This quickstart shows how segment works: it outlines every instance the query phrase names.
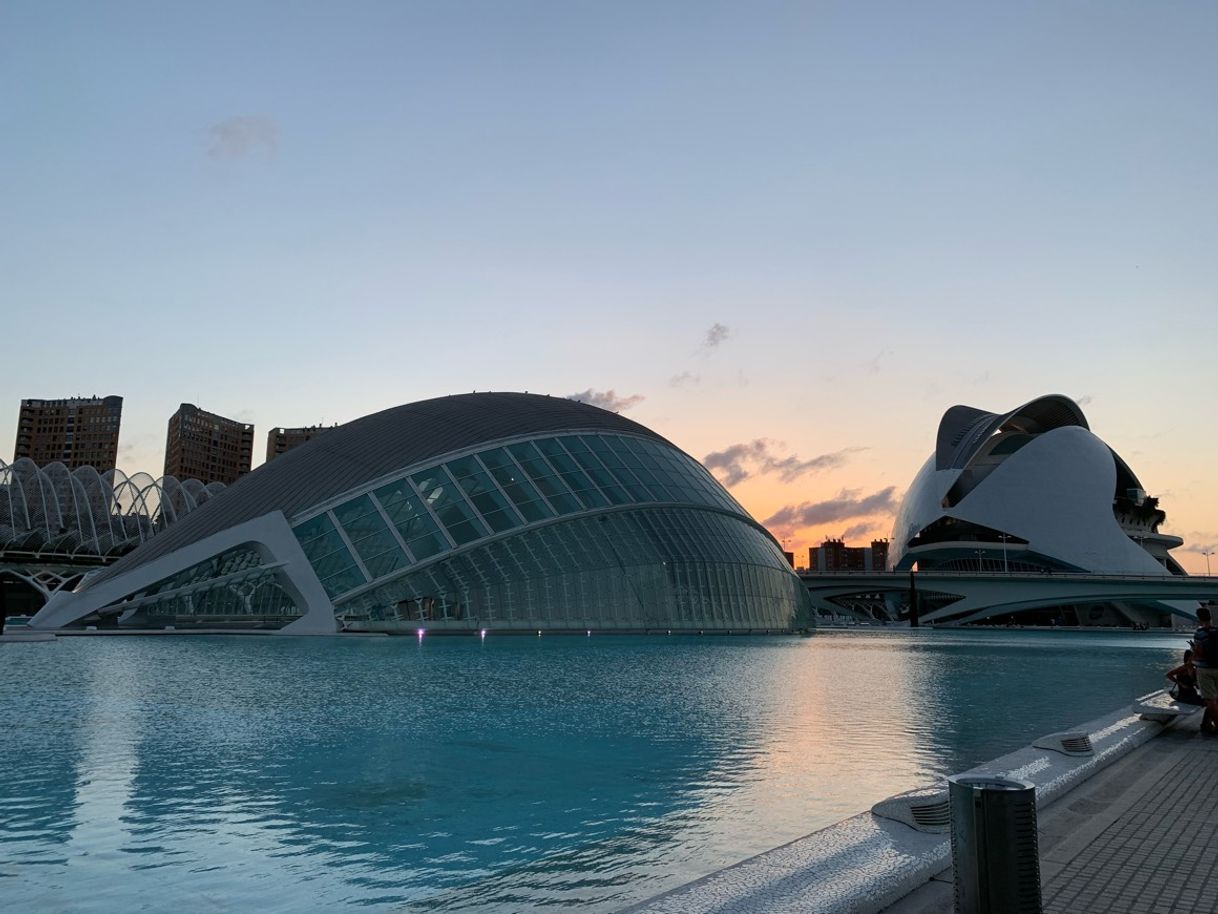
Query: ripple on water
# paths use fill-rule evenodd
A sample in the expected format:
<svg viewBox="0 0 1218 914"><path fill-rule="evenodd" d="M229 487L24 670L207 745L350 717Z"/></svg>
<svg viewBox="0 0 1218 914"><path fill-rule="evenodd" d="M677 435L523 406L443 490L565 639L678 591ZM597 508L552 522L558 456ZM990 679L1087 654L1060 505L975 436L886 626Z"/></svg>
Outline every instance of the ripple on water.
<svg viewBox="0 0 1218 914"><path fill-rule="evenodd" d="M611 910L804 834L894 793L1007 752L1042 734L1097 716L1159 686L1184 643L1172 636L1094 636L1054 633L873 631L796 639L614 638L351 640L220 638L66 638L54 653L6 644L0 686L9 700L0 757L0 886L10 909L133 910L159 908L286 911L378 907L420 911Z"/></svg>

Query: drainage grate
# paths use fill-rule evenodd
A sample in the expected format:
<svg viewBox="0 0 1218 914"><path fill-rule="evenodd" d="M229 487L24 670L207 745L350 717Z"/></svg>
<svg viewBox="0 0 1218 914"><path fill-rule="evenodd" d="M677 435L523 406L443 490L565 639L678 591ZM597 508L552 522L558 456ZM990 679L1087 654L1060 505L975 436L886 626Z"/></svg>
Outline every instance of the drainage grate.
<svg viewBox="0 0 1218 914"><path fill-rule="evenodd" d="M1049 734L1036 741L1033 745L1037 748L1053 750L1069 756L1093 756L1094 750L1089 734L1085 732L1074 731Z"/></svg>
<svg viewBox="0 0 1218 914"><path fill-rule="evenodd" d="M948 801L925 805L911 805L910 810L913 819L916 825L925 828L947 828L950 824L950 805Z"/></svg>

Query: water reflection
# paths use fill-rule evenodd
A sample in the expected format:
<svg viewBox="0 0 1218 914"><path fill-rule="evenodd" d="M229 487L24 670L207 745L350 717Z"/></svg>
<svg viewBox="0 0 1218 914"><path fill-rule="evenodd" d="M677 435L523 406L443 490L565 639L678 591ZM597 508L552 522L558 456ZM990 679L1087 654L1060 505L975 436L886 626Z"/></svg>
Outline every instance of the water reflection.
<svg viewBox="0 0 1218 914"><path fill-rule="evenodd" d="M817 829L893 793L1006 752L1042 734L1096 716L1158 685L1184 639L1149 635L1111 637L1063 634L883 631L821 634L813 638L515 638L330 640L254 638L76 638L53 645L5 645L0 674L15 739L0 743L0 764L13 775L0 784L0 861L0 893L13 907L116 911L153 898L163 907L282 910L361 906L453 911L521 910L551 904L566 909L611 910Z"/></svg>

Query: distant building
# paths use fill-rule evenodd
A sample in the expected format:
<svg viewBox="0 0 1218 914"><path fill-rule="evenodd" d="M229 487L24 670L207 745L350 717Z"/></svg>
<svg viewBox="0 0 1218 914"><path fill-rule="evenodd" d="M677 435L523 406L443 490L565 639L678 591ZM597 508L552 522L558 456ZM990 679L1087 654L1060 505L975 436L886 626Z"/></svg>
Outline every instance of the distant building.
<svg viewBox="0 0 1218 914"><path fill-rule="evenodd" d="M821 546L810 548L808 570L814 572L883 571L887 569L888 547L888 540L873 540L869 547L848 547L841 539L826 539Z"/></svg>
<svg viewBox="0 0 1218 914"><path fill-rule="evenodd" d="M795 567L795 559L794 552L784 550L783 554L789 565L793 568Z"/></svg>
<svg viewBox="0 0 1218 914"><path fill-rule="evenodd" d="M336 424L331 426L316 425L307 427L293 428L273 428L268 433L265 460L269 462L276 457L338 426Z"/></svg>
<svg viewBox="0 0 1218 914"><path fill-rule="evenodd" d="M51 400L25 399L21 400L14 456L14 461L26 457L42 467L58 461L70 469L93 465L99 472L115 469L123 399L117 395L101 398L76 398Z"/></svg>
<svg viewBox="0 0 1218 914"><path fill-rule="evenodd" d="M254 426L238 422L200 409L192 404L182 404L169 420L168 425L164 474L180 479L195 478L205 483L218 482L229 485L251 470Z"/></svg>

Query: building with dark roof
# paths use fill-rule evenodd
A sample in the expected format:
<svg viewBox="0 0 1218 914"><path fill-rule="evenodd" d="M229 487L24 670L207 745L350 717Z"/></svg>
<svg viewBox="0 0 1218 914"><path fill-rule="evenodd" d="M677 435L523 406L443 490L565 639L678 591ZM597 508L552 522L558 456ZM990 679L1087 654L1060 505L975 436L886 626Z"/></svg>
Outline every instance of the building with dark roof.
<svg viewBox="0 0 1218 914"><path fill-rule="evenodd" d="M51 600L32 622L33 626L272 628L287 632L528 630L695 631L789 630L809 624L807 594L774 540L699 463L654 432L615 413L565 399L517 393L480 393L440 398L401 406L355 420L301 445L245 476L148 543Z"/></svg>

